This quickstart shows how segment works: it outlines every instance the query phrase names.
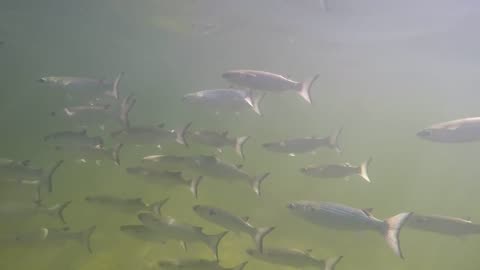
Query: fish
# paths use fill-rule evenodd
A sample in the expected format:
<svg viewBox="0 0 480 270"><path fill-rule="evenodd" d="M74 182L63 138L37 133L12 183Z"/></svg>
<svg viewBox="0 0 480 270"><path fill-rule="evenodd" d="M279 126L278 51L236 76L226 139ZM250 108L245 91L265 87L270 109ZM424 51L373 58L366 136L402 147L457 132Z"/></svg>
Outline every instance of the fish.
<svg viewBox="0 0 480 270"><path fill-rule="evenodd" d="M471 220L467 219L446 216L434 215L426 215L414 214L408 221L406 225L407 226L417 230L428 231L441 234L455 236L459 237L467 235L476 234L480 234L480 224L474 224Z"/></svg>
<svg viewBox="0 0 480 270"><path fill-rule="evenodd" d="M73 117L83 114L97 113L96 112L104 113L110 110L112 105L108 104L102 105L97 105L90 103L92 104L67 107L64 108L64 111L67 117Z"/></svg>
<svg viewBox="0 0 480 270"><path fill-rule="evenodd" d="M56 76L46 76L41 78L36 81L43 83L49 84L57 86L64 88L73 88L81 90L84 90L85 87L107 87L111 85L111 83L103 79L98 79L83 77Z"/></svg>
<svg viewBox="0 0 480 270"><path fill-rule="evenodd" d="M63 163L65 161L61 160L57 161L47 172L42 169L30 167L30 160L17 161L8 159L0 159L0 178L9 181L13 181L22 184L30 184L37 185L39 189L45 187L46 187L49 192L53 192L53 175Z"/></svg>
<svg viewBox="0 0 480 270"><path fill-rule="evenodd" d="M294 267L294 268L303 269L309 267L314 267L318 269L325 270L334 270L336 266L344 256L333 257L325 260L320 260L313 257L310 255L311 250L305 251L295 249L275 248L265 248L262 253L256 249L247 249L246 252L249 255L257 259L273 264Z"/></svg>
<svg viewBox="0 0 480 270"><path fill-rule="evenodd" d="M91 235L96 231L96 226L92 226L83 231L73 232L68 229L70 228L51 230L53 229L44 228L46 231L46 237L43 241L51 244L68 242L71 241L75 241L86 247L86 248L91 255L93 252L91 246Z"/></svg>
<svg viewBox="0 0 480 270"><path fill-rule="evenodd" d="M257 228L253 226L248 222L249 218L247 217L239 217L234 215L223 209L211 206L205 205L194 205L192 209L197 214L208 221L218 225L224 228L229 231L236 232L240 232L245 233L251 236L256 245L257 248L261 253L263 249L263 238L275 229L275 227Z"/></svg>
<svg viewBox="0 0 480 270"><path fill-rule="evenodd" d="M69 149L81 147L90 147L95 148L93 147L103 146L104 143L102 138L98 136L92 137L87 136L87 131L88 130L84 129L79 131L67 131L55 132L44 136L43 141L52 144L58 149L67 148Z"/></svg>
<svg viewBox="0 0 480 270"><path fill-rule="evenodd" d="M183 242L185 247L187 242L201 242L208 246L214 254L216 260L218 260L218 246L221 240L227 233L226 231L216 235L208 235L203 232L201 227L189 225L191 224L180 223L173 218L164 216L157 217L150 213L141 213L137 215L139 220L147 227L157 232L162 233L169 239L178 240Z"/></svg>
<svg viewBox="0 0 480 270"><path fill-rule="evenodd" d="M372 158L370 158L359 166L354 166L348 163L338 164L317 165L313 165L306 167L300 169L301 172L306 175L319 178L344 178L348 179L349 176L354 175L358 175L362 178L367 182L370 183L371 181L368 175L368 170L367 172L368 167L372 160Z"/></svg>
<svg viewBox="0 0 480 270"><path fill-rule="evenodd" d="M136 100L133 95L134 94L130 94L121 101L120 108L119 117L120 121L125 129L127 129L130 127L129 114L131 110L134 106L136 102Z"/></svg>
<svg viewBox="0 0 480 270"><path fill-rule="evenodd" d="M294 91L310 104L312 103L311 98L311 89L313 84L318 78L320 74L317 74L303 82L298 82L281 75L259 70L231 70L223 73L221 77L234 85L239 87L248 89L275 92Z"/></svg>
<svg viewBox="0 0 480 270"><path fill-rule="evenodd" d="M142 198L122 198L109 195L94 195L90 196L86 196L84 201L98 205L105 206L125 213L134 214L143 211L150 211L158 215L162 214L161 213L161 209L165 203L169 200L168 198L148 204L144 202Z"/></svg>
<svg viewBox="0 0 480 270"><path fill-rule="evenodd" d="M115 100L119 100L120 96L119 95L119 90L118 88L120 81L124 75L124 72L120 72L122 73L119 73L113 82L111 90L105 92L105 95L113 97Z"/></svg>
<svg viewBox="0 0 480 270"><path fill-rule="evenodd" d="M246 108L250 108L257 114L261 116L262 114L260 107L260 105L265 95L266 94L262 94L254 97L251 91L239 89L210 89L208 90L204 90L187 94L183 96L182 100L189 103L194 104L200 104L205 106L209 108L224 109L230 111L237 112Z"/></svg>
<svg viewBox="0 0 480 270"><path fill-rule="evenodd" d="M66 224L63 213L67 206L70 205L71 201L68 201L50 206L44 206L40 200L37 200L31 203L11 202L2 202L0 205L0 220L6 220L11 221L11 219L20 219L32 217L38 215L43 215L52 217L56 217L64 224Z"/></svg>
<svg viewBox="0 0 480 270"><path fill-rule="evenodd" d="M262 144L263 148L269 151L273 152L282 153L286 153L291 156L295 156L296 154L312 152L321 147L327 147L334 150L339 153L343 151L342 150L338 143L338 138L342 131L342 129L340 129L330 136L326 137L318 137L314 136L301 138L294 138L276 142L270 142Z"/></svg>
<svg viewBox="0 0 480 270"><path fill-rule="evenodd" d="M164 244L167 242L168 238L164 236L165 235L149 228L144 225L122 225L119 230L133 237L144 241L153 242L158 242Z"/></svg>
<svg viewBox="0 0 480 270"><path fill-rule="evenodd" d="M199 185L202 180L202 176L188 180L184 179L181 172L175 171L168 171L149 168L137 166L138 167L132 167L126 168L126 173L143 177L147 182L161 185L165 187L169 188L177 186L183 186L188 187L191 192L195 198L198 198L198 189Z"/></svg>
<svg viewBox="0 0 480 270"><path fill-rule="evenodd" d="M217 148L221 153L223 148L227 146L234 147L237 154L244 160L245 158L244 154L243 147L250 137L248 136L243 136L235 138L229 138L227 131L220 133L215 131L205 130L198 130L193 132L189 133L188 137L189 137L191 141L201 144Z"/></svg>
<svg viewBox="0 0 480 270"><path fill-rule="evenodd" d="M303 219L310 223L338 230L363 231L369 230L381 233L384 237L388 245L394 252L398 256L402 259L404 259L401 249L399 239L400 230L414 212L407 212L401 213L389 218L382 220L375 218L369 211L355 208L342 204L330 202L297 201L288 203L287 207L293 215Z"/></svg>
<svg viewBox="0 0 480 270"><path fill-rule="evenodd" d="M480 140L480 117L474 117L470 118L466 118L445 122L434 124L428 127L423 129L416 134L418 137L429 141L441 143L465 143L472 142Z"/></svg>
<svg viewBox="0 0 480 270"><path fill-rule="evenodd" d="M161 269L170 270L242 270L247 265L248 261L246 261L236 266L230 268L226 268L221 266L218 261L213 261L202 259L181 259L183 260L169 261L158 261L158 265Z"/></svg>

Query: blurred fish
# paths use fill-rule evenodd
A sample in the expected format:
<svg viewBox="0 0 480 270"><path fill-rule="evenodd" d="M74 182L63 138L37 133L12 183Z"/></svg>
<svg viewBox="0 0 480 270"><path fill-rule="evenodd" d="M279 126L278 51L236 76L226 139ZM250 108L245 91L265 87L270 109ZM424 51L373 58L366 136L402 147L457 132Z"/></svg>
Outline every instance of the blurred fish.
<svg viewBox="0 0 480 270"><path fill-rule="evenodd" d="M105 206L116 210L130 214L134 214L143 211L150 211L158 215L162 214L161 213L161 209L168 200L169 198L149 204L145 203L142 198L126 198L128 199L107 195L97 195L95 196L89 196L85 197L85 201L99 205Z"/></svg>
<svg viewBox="0 0 480 270"><path fill-rule="evenodd" d="M278 265L287 266L293 267L299 269L304 269L308 267L324 270L334 270L339 261L343 258L343 256L335 257L324 260L320 260L313 257L310 255L311 250L305 251L298 250L294 249L272 248L265 248L262 253L258 250L254 249L247 249L246 253L251 256L257 259L270 263Z"/></svg>
<svg viewBox="0 0 480 270"><path fill-rule="evenodd" d="M52 206L48 207L42 204L38 199L37 201L31 203L9 202L2 202L0 205L0 221L6 221L11 222L12 219L24 218L28 218L32 217L36 215L44 215L59 218L62 223L66 223L63 214L63 212L67 206L72 202L68 201L60 204L56 204Z"/></svg>
<svg viewBox="0 0 480 270"><path fill-rule="evenodd" d="M203 243L209 247L215 255L215 259L218 260L218 247L219 243L224 236L228 232L224 232L216 235L207 235L202 232L202 228L200 227L178 222L174 219L170 217L156 217L151 213L139 213L138 216L139 220L148 228L158 232L164 234L166 238L170 239L177 240L184 242L185 247L187 242L199 242Z"/></svg>
<svg viewBox="0 0 480 270"><path fill-rule="evenodd" d="M181 170L189 168L189 163L191 163L191 157L189 156L167 155L150 155L142 158L142 163L144 164L148 164L155 165L155 167L165 167L169 169L171 171L173 167L176 170Z"/></svg>
<svg viewBox="0 0 480 270"><path fill-rule="evenodd" d="M287 207L293 215L297 216L313 224L328 227L337 230L344 230L357 231L370 230L379 232L383 235L387 243L397 256L403 259L399 241L399 236L400 230L412 213L402 213L384 220L380 220L371 215L370 211L350 207L342 204L327 202L298 201L289 203Z"/></svg>
<svg viewBox="0 0 480 270"><path fill-rule="evenodd" d="M156 231L149 228L144 225L122 225L119 230L133 237L144 241L153 242L159 242L163 244L165 244L169 237L165 237L163 233L159 232Z"/></svg>
<svg viewBox="0 0 480 270"><path fill-rule="evenodd" d="M213 108L237 112L244 109L248 107L254 110L258 115L262 115L260 108L260 104L263 99L264 94L254 97L250 91L237 89L213 89L211 90L205 90L192 93L184 95L183 100L193 104L200 104L204 105L209 108Z"/></svg>
<svg viewBox="0 0 480 270"><path fill-rule="evenodd" d="M245 267L248 262L246 261L238 265L231 268L226 268L219 265L218 261L211 261L203 259L181 259L183 260L171 261L162 261L158 262L158 266L162 269L169 270L241 270Z"/></svg>
<svg viewBox="0 0 480 270"><path fill-rule="evenodd" d="M85 88L97 87L108 87L112 85L112 83L102 79L97 79L82 77L78 77L56 76L49 76L47 77L43 77L37 80L38 82L45 83L65 88L73 88L81 90L85 90Z"/></svg>
<svg viewBox="0 0 480 270"><path fill-rule="evenodd" d="M196 199L198 196L198 187L203 177L192 178L194 179L188 180L184 179L181 172L177 172L160 170L151 168L141 167L130 167L126 169L126 173L143 177L147 182L161 185L165 187L169 188L177 186L183 186L188 187Z"/></svg>
<svg viewBox="0 0 480 270"><path fill-rule="evenodd" d="M453 217L433 215L424 215L414 214L407 223L407 226L419 230L428 231L436 233L449 235L456 236L462 236L474 234L480 234L480 224L474 224L471 220Z"/></svg>
<svg viewBox="0 0 480 270"><path fill-rule="evenodd" d="M64 109L65 114L69 117L74 117L79 115L80 114L86 114L91 115L89 114L100 112L100 113L104 113L110 110L111 109L111 105L110 104L100 105L96 105L92 103L85 105L66 107Z"/></svg>
<svg viewBox="0 0 480 270"><path fill-rule="evenodd" d="M245 159L243 148L244 144L249 140L249 136L245 136L234 138L229 138L227 131L220 133L215 131L205 130L200 130L189 133L189 137L191 141L201 144L217 148L219 152L222 152L222 148L227 146L234 147L238 155L243 159Z"/></svg>
<svg viewBox="0 0 480 270"><path fill-rule="evenodd" d="M435 124L431 126L424 129L417 133L417 136L423 139L435 142L446 143L460 143L471 142L480 140L480 117L476 117L470 118L459 119L451 121Z"/></svg>
<svg viewBox="0 0 480 270"><path fill-rule="evenodd" d="M44 241L51 244L60 244L66 242L73 241L77 241L82 245L86 247L89 253L93 253L91 247L91 236L94 232L97 226L92 226L85 230L77 232L73 232L68 229L58 229L54 230L50 229L46 229L47 231L47 235Z"/></svg>
<svg viewBox="0 0 480 270"><path fill-rule="evenodd" d="M46 187L49 192L53 191L53 184L52 182L54 174L63 162L63 160L56 162L55 165L50 168L47 173L42 169L34 168L30 166L30 160L18 161L7 159L0 159L0 179L8 181L13 181L22 184L31 184L36 185L40 188Z"/></svg>
<svg viewBox="0 0 480 270"><path fill-rule="evenodd" d="M277 142L264 143L262 146L269 151L281 153L287 153L291 156L295 156L296 154L303 153L313 152L317 149L321 147L327 147L341 153L341 149L338 143L338 138L342 131L342 129L340 129L330 136L326 137L315 137L295 138Z"/></svg>
<svg viewBox="0 0 480 270"><path fill-rule="evenodd" d="M31 246L35 244L41 243L45 241L48 235L48 228L42 228L34 231L23 232L19 232L7 234L0 235L0 245L9 245L7 246L22 245Z"/></svg>
<svg viewBox="0 0 480 270"><path fill-rule="evenodd" d="M312 85L319 76L318 74L303 82L297 82L283 76L265 71L251 70L231 70L222 74L222 78L236 86L253 90L258 90L276 92L295 91L306 101L311 104L312 103L310 93Z"/></svg>
<svg viewBox="0 0 480 270"><path fill-rule="evenodd" d="M105 94L105 95L113 97L115 100L119 100L120 96L118 87L121 79L124 75L124 72L122 72L118 74L114 81L112 85L112 89L110 91L106 91Z"/></svg>
<svg viewBox="0 0 480 270"><path fill-rule="evenodd" d="M364 162L359 166L353 166L348 163L340 164L314 165L310 166L300 169L301 172L306 175L319 178L343 178L348 179L348 177L354 175L358 175L366 181L370 183L371 182L368 175L367 169L373 158L369 158L368 160Z"/></svg>
<svg viewBox="0 0 480 270"><path fill-rule="evenodd" d="M168 129L164 128L164 124L160 124L156 126L131 126L111 133L112 138L119 140L123 142L129 142L138 145L143 145L148 144L159 145L165 142L171 142L175 141L180 144L184 145L188 147L188 144L185 138L186 133L191 124L192 123L188 123L185 127L180 130Z"/></svg>
<svg viewBox="0 0 480 270"><path fill-rule="evenodd" d="M223 209L210 206L206 205L193 205L193 210L201 217L230 231L237 232L237 233L242 232L247 234L251 236L255 243L258 250L262 253L263 247L263 238L276 228L274 227L256 228L248 222L249 217L244 217L242 218L234 215Z"/></svg>
<svg viewBox="0 0 480 270"><path fill-rule="evenodd" d="M56 148L68 148L68 149L80 147L95 147L103 145L103 140L100 136L92 137L88 137L86 129L77 132L75 131L67 131L55 132L45 136L44 139L45 142L52 144L56 146Z"/></svg>

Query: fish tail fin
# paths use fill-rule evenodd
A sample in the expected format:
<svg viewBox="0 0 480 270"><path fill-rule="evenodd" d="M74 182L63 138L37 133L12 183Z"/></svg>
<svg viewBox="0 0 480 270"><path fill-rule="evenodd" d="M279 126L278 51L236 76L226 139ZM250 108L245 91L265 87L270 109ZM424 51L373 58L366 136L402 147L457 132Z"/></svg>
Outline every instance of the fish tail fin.
<svg viewBox="0 0 480 270"><path fill-rule="evenodd" d="M343 128L341 128L337 130L330 136L329 137L329 146L330 148L335 150L337 153L341 153L342 152L342 148L340 146L338 141L339 137L341 134L343 130Z"/></svg>
<svg viewBox="0 0 480 270"><path fill-rule="evenodd" d="M228 269L229 270L243 270L244 268L248 263L248 261L244 261L246 262L243 262L240 264L232 268Z"/></svg>
<svg viewBox="0 0 480 270"><path fill-rule="evenodd" d="M63 213L66 208L72 201L68 201L61 204L58 204L48 209L51 211L51 215L55 215L60 219L63 224L66 224ZM40 204L42 203L40 202L39 202Z"/></svg>
<svg viewBox="0 0 480 270"><path fill-rule="evenodd" d="M189 147L189 145L187 141L186 140L186 135L189 129L192 124L192 122L190 122L184 126L179 132L176 132L177 137L176 139L177 143L184 145L187 147Z"/></svg>
<svg viewBox="0 0 480 270"><path fill-rule="evenodd" d="M52 192L53 190L53 176L57 170L64 162L64 160L60 160L55 163L55 164L50 170L46 178L46 183L48 190L48 192Z"/></svg>
<svg viewBox="0 0 480 270"><path fill-rule="evenodd" d="M413 213L411 211L406 213L402 213L389 218L384 221L385 225L382 232L386 241L388 245L394 252L398 256L403 259L404 259L403 255L401 250L399 237L400 231L402 227Z"/></svg>
<svg viewBox="0 0 480 270"><path fill-rule="evenodd" d="M91 248L91 235L95 232L96 228L96 226L95 225L90 227L84 231L80 233L80 237L79 240L81 244L85 246L90 254L94 253L93 252Z"/></svg>
<svg viewBox="0 0 480 270"><path fill-rule="evenodd" d="M161 215L161 208L168 202L169 198L166 198L166 199L152 203L151 206L151 210L157 215Z"/></svg>
<svg viewBox="0 0 480 270"><path fill-rule="evenodd" d="M255 232L254 239L257 249L261 252L259 253L263 253L263 241L265 237L275 229L275 227L267 227L263 228L258 228Z"/></svg>
<svg viewBox="0 0 480 270"><path fill-rule="evenodd" d="M247 97L244 99L248 105L250 105L254 111L256 113L261 116L262 116L262 113L260 109L260 105L263 99L266 94L264 93L260 94L260 95L255 97L253 93L254 92L250 90L248 93Z"/></svg>
<svg viewBox="0 0 480 270"><path fill-rule="evenodd" d="M319 75L320 74L316 74L316 75L312 77L301 83L298 93L304 100L311 104L312 103L311 98L311 93L310 93L313 83L318 79Z"/></svg>
<svg viewBox="0 0 480 270"><path fill-rule="evenodd" d="M200 177L193 178L189 183L189 188L196 200L198 197L198 187L203 178L203 176L198 176Z"/></svg>
<svg viewBox="0 0 480 270"><path fill-rule="evenodd" d="M340 262L343 257L344 256L337 256L339 257L334 257L326 259L325 264L325 270L335 270L336 265Z"/></svg>
<svg viewBox="0 0 480 270"><path fill-rule="evenodd" d="M371 156L369 159L361 164L359 168L359 174L363 179L369 183L371 182L368 175L368 167L372 160Z"/></svg>
<svg viewBox="0 0 480 270"><path fill-rule="evenodd" d="M257 195L257 196L261 196L261 185L263 182L270 174L271 173L267 172L259 177L255 178L251 184L254 191Z"/></svg>
<svg viewBox="0 0 480 270"><path fill-rule="evenodd" d="M106 91L105 94L114 98L117 100L119 99L119 93L118 86L120 81L124 74L124 72L122 72L118 74L114 81L112 86L112 90Z"/></svg>
<svg viewBox="0 0 480 270"><path fill-rule="evenodd" d="M136 100L133 95L134 94L130 94L130 95L123 99L122 104L121 102L120 116L120 120L121 120L124 127L128 129L130 126L129 118L129 114L131 110L134 106L136 102Z"/></svg>
<svg viewBox="0 0 480 270"><path fill-rule="evenodd" d="M209 247L213 252L215 255L216 260L218 261L218 247L220 242L223 238L228 232L229 231L226 231L216 235L208 235L207 238L207 243Z"/></svg>
<svg viewBox="0 0 480 270"><path fill-rule="evenodd" d="M121 143L116 145L115 146L112 151L112 158L116 165L120 166L120 152L123 147L123 143L122 145Z"/></svg>
<svg viewBox="0 0 480 270"><path fill-rule="evenodd" d="M247 136L242 136L244 137L240 137L236 138L235 144L235 148L236 152L242 159L243 160L245 159L244 152L243 153L243 148L245 144L248 140L251 137Z"/></svg>

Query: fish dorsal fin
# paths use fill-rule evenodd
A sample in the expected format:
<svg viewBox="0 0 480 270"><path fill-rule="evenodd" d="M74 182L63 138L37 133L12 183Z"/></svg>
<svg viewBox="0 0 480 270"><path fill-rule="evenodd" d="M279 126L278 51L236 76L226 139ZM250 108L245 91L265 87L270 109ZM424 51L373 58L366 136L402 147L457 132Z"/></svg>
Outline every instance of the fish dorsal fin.
<svg viewBox="0 0 480 270"><path fill-rule="evenodd" d="M229 132L226 130L222 132L221 135L221 136L226 137L227 137Z"/></svg>
<svg viewBox="0 0 480 270"><path fill-rule="evenodd" d="M371 217L372 215L372 213L374 209L372 208L365 208L360 210L368 216Z"/></svg>
<svg viewBox="0 0 480 270"><path fill-rule="evenodd" d="M199 226L194 226L192 227L194 231L199 233L203 233L203 228Z"/></svg>
<svg viewBox="0 0 480 270"><path fill-rule="evenodd" d="M242 164L237 164L234 166L238 169L242 169L244 165Z"/></svg>
<svg viewBox="0 0 480 270"><path fill-rule="evenodd" d="M165 127L165 123L161 123L156 126L159 128L164 128Z"/></svg>
<svg viewBox="0 0 480 270"><path fill-rule="evenodd" d="M250 218L249 216L244 216L240 218L245 222L248 222Z"/></svg>

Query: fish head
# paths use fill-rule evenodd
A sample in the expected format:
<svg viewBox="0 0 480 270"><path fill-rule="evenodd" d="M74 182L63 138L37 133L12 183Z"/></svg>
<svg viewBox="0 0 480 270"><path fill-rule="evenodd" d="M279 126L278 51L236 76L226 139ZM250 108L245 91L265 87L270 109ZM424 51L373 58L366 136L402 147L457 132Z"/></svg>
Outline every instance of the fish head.
<svg viewBox="0 0 480 270"><path fill-rule="evenodd" d="M286 207L294 214L302 215L310 213L314 211L314 209L310 203L306 201L295 201L297 202L292 202L288 203Z"/></svg>
<svg viewBox="0 0 480 270"><path fill-rule="evenodd" d="M47 77L42 77L38 79L37 78L37 82L43 83L47 83L49 81Z"/></svg>
<svg viewBox="0 0 480 270"><path fill-rule="evenodd" d="M441 124L437 124L423 129L416 133L417 137L430 141L439 142L456 142L461 141L464 136L468 136L468 134L464 134L461 131L459 132L460 125L457 123L443 123Z"/></svg>
<svg viewBox="0 0 480 270"><path fill-rule="evenodd" d="M215 216L217 214L217 210L211 207L210 207L203 205L196 205L192 207L192 208L197 214L203 217Z"/></svg>

